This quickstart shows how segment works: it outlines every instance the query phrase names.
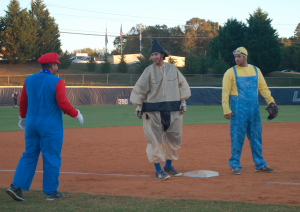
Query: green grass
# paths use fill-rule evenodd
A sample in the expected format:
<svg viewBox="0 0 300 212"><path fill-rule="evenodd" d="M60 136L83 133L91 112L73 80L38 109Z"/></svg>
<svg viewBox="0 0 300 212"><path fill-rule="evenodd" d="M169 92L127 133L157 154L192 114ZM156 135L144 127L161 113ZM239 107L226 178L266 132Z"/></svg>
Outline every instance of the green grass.
<svg viewBox="0 0 300 212"><path fill-rule="evenodd" d="M135 126L142 125L142 120L137 118L134 106L75 106L75 108L80 110L84 117L84 125L79 127L96 127L119 126ZM188 110L184 116L183 124L218 124L229 123L229 121L223 118L223 111L221 106L188 106ZM299 122L300 118L299 106L280 106L281 109L278 116L273 121L267 121L268 114L265 110L265 106L261 106L260 109L261 110L262 122ZM0 112L1 116L0 123L0 131L12 131L19 130L17 123L19 115L18 109L11 107L0 107ZM72 118L67 115L63 115L64 119L64 128L78 128L78 121Z"/></svg>
<svg viewBox="0 0 300 212"><path fill-rule="evenodd" d="M286 211L295 212L300 210L300 206L284 205L274 204L254 203L223 201L200 200L188 199L168 199L146 198L107 195L80 193L73 193L65 192L66 197L63 199L58 199L54 201L45 201L45 195L40 191L33 190L29 192L24 192L27 201L23 202L17 202L15 201L5 193L5 189L0 188L0 205L1 211L21 211L23 212L28 211L32 212L37 211L173 211L186 211L190 212L195 211L240 211L244 212L249 211L268 211L272 212L281 211Z"/></svg>

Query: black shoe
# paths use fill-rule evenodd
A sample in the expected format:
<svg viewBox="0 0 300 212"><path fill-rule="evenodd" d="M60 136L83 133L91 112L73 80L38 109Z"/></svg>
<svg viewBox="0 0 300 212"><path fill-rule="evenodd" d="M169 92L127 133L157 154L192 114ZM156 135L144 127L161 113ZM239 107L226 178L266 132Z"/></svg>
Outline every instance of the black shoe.
<svg viewBox="0 0 300 212"><path fill-rule="evenodd" d="M55 193L49 194L47 194L46 199L47 200L54 200L58 198L62 198L66 196L62 193L56 192Z"/></svg>
<svg viewBox="0 0 300 212"><path fill-rule="evenodd" d="M179 177L177 176L182 176L182 173L177 171L176 171L171 165L168 169L164 168L164 171L168 174L172 176Z"/></svg>
<svg viewBox="0 0 300 212"><path fill-rule="evenodd" d="M240 175L241 174L239 169L235 168L232 169L232 174L236 175Z"/></svg>
<svg viewBox="0 0 300 212"><path fill-rule="evenodd" d="M26 200L22 194L22 190L20 188L15 186L11 184L11 186L6 190L7 194L11 196L14 200L19 201L24 201Z"/></svg>
<svg viewBox="0 0 300 212"><path fill-rule="evenodd" d="M156 173L156 179L159 180L166 180L170 179L170 176L166 174L163 170L160 170L160 171Z"/></svg>
<svg viewBox="0 0 300 212"><path fill-rule="evenodd" d="M266 172L271 173L275 172L275 170L271 168L270 168L267 166L266 166L261 169L257 169L254 171L259 172Z"/></svg>

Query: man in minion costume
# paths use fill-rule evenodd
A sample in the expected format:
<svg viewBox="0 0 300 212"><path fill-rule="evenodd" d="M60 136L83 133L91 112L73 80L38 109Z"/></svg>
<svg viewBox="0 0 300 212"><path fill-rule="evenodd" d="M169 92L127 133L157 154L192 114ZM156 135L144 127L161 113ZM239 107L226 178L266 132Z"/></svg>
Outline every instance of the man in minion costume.
<svg viewBox="0 0 300 212"><path fill-rule="evenodd" d="M143 119L143 126L145 137L147 141L147 145L146 152L150 163L154 164L156 171L155 178L158 180L165 180L170 179L170 176L178 177L183 175L181 172L175 170L172 165L172 161L178 160L177 150L180 149L182 140L182 127L183 115L186 110L186 105L185 100L190 97L191 93L188 83L176 66L164 62L165 57L170 56L156 40L153 40L150 52L151 58L154 63L146 68L135 85L130 96L130 100L136 107L136 112L139 117ZM160 164L160 163L165 163L163 171ZM142 115L138 114L142 112ZM140 108L142 105L142 110Z"/></svg>
<svg viewBox="0 0 300 212"><path fill-rule="evenodd" d="M26 200L22 194L22 190L28 191L32 182L35 172L40 152L42 152L43 160L43 191L46 195L46 200L54 200L58 198L64 197L64 194L57 191L59 184L59 172L61 164L61 152L63 140L63 126L62 111L79 121L79 125L83 125L84 120L79 110L74 109L67 100L65 92L65 85L63 80L55 76L58 71L58 64L60 64L57 53L47 53L38 59L42 67L41 71L28 77L25 81L21 94L19 110L20 116L19 127L25 131L25 151L19 161L11 186L7 189L7 193L16 201L22 201Z"/></svg>
<svg viewBox="0 0 300 212"><path fill-rule="evenodd" d="M232 169L232 173L236 175L240 175L240 169L243 167L239 164L246 133L250 143L253 160L255 164L255 170L259 172L267 172L271 173L276 171L272 168L268 167L262 155L262 130L259 106L258 97L258 90L265 99L268 105L275 103L270 91L268 88L260 69L247 63L248 52L244 47L240 47L233 51L234 58L237 65L227 70L223 77L222 96L222 103L224 114L224 118L231 120L230 124L231 146L231 157L229 160L229 164Z"/></svg>

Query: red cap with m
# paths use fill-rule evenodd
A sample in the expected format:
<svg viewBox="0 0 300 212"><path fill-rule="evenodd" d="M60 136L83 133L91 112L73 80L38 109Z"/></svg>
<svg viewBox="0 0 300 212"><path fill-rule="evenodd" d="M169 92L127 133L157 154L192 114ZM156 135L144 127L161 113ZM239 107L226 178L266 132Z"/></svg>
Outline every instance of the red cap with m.
<svg viewBox="0 0 300 212"><path fill-rule="evenodd" d="M57 53L47 53L43 55L38 59L38 63L42 64L51 63L55 63L62 64L58 61L58 57L59 58Z"/></svg>

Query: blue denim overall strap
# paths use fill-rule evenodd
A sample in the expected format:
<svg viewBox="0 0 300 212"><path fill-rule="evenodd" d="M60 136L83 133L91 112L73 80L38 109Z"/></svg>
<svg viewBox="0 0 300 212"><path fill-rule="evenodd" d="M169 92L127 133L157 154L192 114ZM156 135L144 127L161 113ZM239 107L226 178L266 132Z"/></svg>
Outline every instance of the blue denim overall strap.
<svg viewBox="0 0 300 212"><path fill-rule="evenodd" d="M250 143L253 160L255 164L255 168L258 169L262 168L267 165L262 156L262 132L260 115L258 97L258 75L256 67L254 67L256 74L255 76L238 76L236 68L234 66L233 68L235 76L238 93L238 95L230 95L230 106L231 110L234 115L231 116L231 153L231 157L229 160L229 165L233 168L241 169L243 167L239 164L246 133Z"/></svg>

